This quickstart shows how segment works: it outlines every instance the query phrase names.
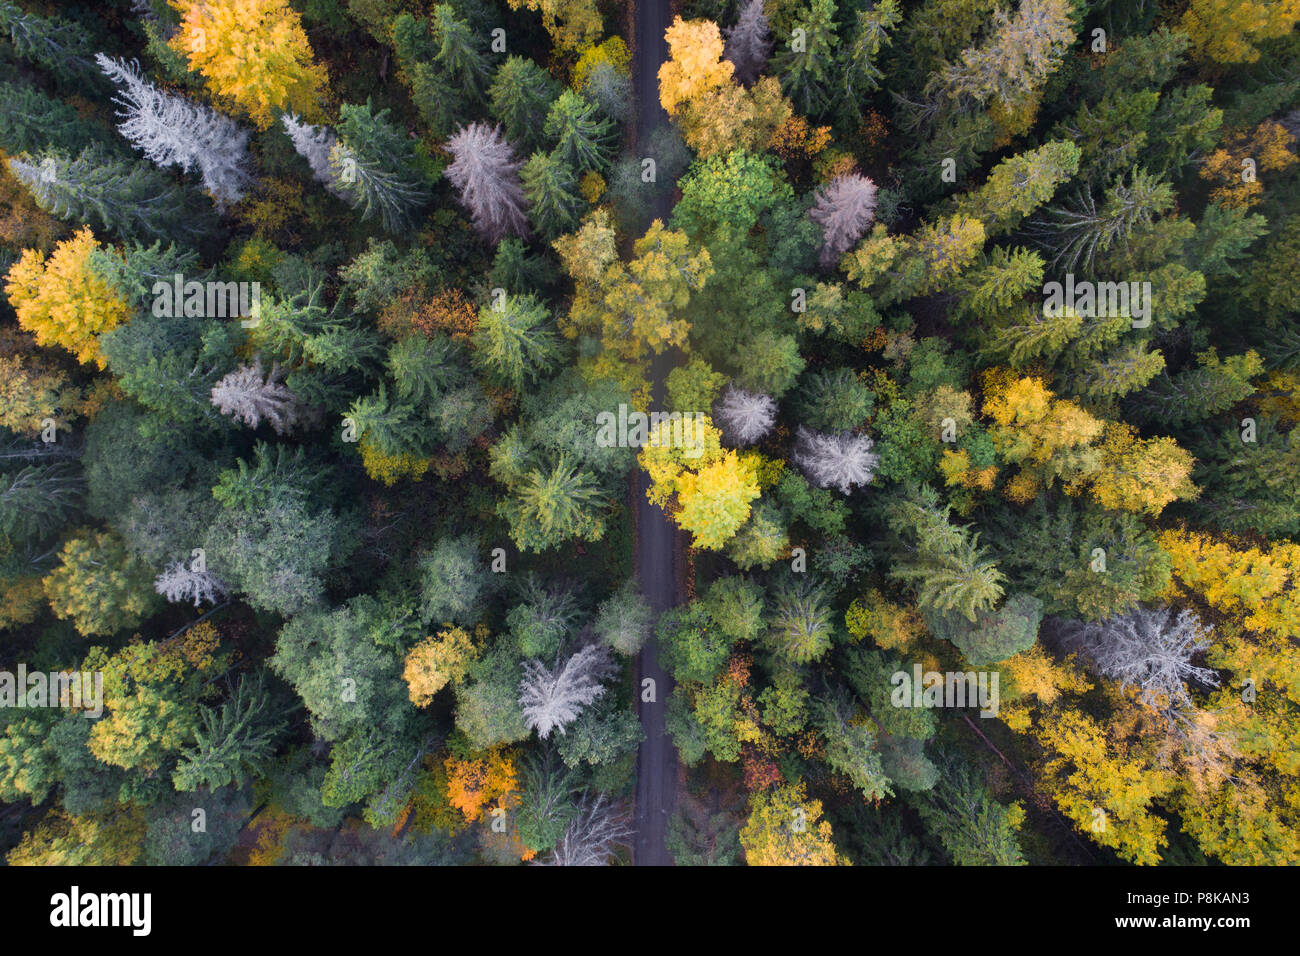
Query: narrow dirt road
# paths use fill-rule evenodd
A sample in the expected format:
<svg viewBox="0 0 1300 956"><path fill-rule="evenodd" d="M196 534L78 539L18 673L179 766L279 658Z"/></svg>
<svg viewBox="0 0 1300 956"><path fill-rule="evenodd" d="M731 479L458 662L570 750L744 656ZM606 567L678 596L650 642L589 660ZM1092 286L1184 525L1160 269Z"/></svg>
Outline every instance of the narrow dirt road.
<svg viewBox="0 0 1300 956"><path fill-rule="evenodd" d="M665 706L673 683L658 661L656 644L652 638L637 658L638 711L645 738L638 751L634 855L635 865L673 865L664 841L667 822L674 809L677 777L677 753L665 728ZM657 614L676 604L675 529L668 517L645 499L645 475L637 471L634 489L637 511L636 568L641 589ZM668 120L658 100L657 70L668 54L664 35L669 23L669 0L637 0L635 24L634 93L636 101L637 139L643 157L651 131ZM670 355L657 357L652 368L656 403L661 402L664 379L674 363ZM671 188L663 182L654 191L653 216L666 220L671 210ZM645 679L654 681L654 701L645 701Z"/></svg>

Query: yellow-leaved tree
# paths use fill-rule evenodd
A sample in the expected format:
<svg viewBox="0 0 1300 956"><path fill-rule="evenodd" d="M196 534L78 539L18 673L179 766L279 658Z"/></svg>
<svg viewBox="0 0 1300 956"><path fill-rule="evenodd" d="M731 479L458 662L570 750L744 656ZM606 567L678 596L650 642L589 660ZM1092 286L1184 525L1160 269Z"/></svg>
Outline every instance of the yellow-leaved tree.
<svg viewBox="0 0 1300 956"><path fill-rule="evenodd" d="M750 815L739 836L749 866L834 866L848 863L838 853L833 842L830 822L821 819L822 801L807 798L804 783L798 783L767 791L760 791L752 796Z"/></svg>
<svg viewBox="0 0 1300 956"><path fill-rule="evenodd" d="M321 119L320 102L327 80L324 68L316 63L298 14L283 0L172 0L172 5L182 14L182 23L170 45L186 57L191 68L201 73L215 94L249 116L260 129L270 128L278 112L293 112L313 121Z"/></svg>
<svg viewBox="0 0 1300 956"><path fill-rule="evenodd" d="M428 637L411 648L406 657L403 678L407 682L409 698L418 707L428 706L435 694L449 683L458 682L463 678L470 664L478 655L478 650L467 631L458 627L450 627L438 632L436 637Z"/></svg>
<svg viewBox="0 0 1300 956"><path fill-rule="evenodd" d="M721 433L706 416L682 416L653 423L639 457L640 464L652 480L646 496L652 503L670 510L679 526L693 534L693 547L719 550L732 538L749 517L752 503L760 493L755 461L721 446Z"/></svg>
<svg viewBox="0 0 1300 956"><path fill-rule="evenodd" d="M128 320L132 308L119 290L95 271L92 265L92 255L99 247L90 229L86 226L71 238L59 244L48 258L37 250L26 250L9 271L4 290L16 312L20 326L34 334L38 345L57 345L73 353L83 363L95 363L102 369L106 363L99 351L98 336Z"/></svg>
<svg viewBox="0 0 1300 956"><path fill-rule="evenodd" d="M669 60L660 66L658 74L661 104L670 117L676 113L680 105L711 90L730 85L734 68L730 62L723 59L724 44L717 23L705 20L683 20L679 15L665 33L669 49Z"/></svg>
<svg viewBox="0 0 1300 956"><path fill-rule="evenodd" d="M1191 0L1181 23L1182 29L1192 38L1194 50L1199 58L1212 60L1219 63L1255 62L1261 57L1255 41L1285 37L1300 19L1300 0Z"/></svg>

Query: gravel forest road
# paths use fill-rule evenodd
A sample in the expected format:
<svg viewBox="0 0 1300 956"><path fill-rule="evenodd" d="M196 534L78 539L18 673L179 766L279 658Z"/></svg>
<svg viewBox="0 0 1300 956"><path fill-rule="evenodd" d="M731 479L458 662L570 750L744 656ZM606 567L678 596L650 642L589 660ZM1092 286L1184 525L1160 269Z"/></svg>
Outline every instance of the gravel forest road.
<svg viewBox="0 0 1300 956"><path fill-rule="evenodd" d="M674 863L665 846L666 825L674 808L678 768L677 753L665 726L665 705L673 683L658 661L656 642L652 639L637 657L637 695L639 715L645 738L638 751L635 814L634 864L664 866ZM675 527L661 509L650 504L645 496L645 474L637 470L633 489L637 511L636 570L641 590L657 614L677 604ZM636 102L637 140L643 151L651 131L668 120L659 102L657 75L659 66L668 56L664 35L669 23L669 0L637 0L635 11L634 95ZM652 368L656 402L662 401L663 382L674 361L672 355L657 356ZM671 210L671 190L661 183L654 196L652 216L666 220ZM645 679L654 680L654 701L644 701L643 689Z"/></svg>

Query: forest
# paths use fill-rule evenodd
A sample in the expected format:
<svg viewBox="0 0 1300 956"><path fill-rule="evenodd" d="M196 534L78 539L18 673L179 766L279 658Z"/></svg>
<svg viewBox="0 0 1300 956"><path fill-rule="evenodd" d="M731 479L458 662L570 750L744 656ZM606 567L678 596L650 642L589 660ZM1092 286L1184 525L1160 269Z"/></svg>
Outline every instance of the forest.
<svg viewBox="0 0 1300 956"><path fill-rule="evenodd" d="M1299 0L0 0L0 853L10 866L633 865L1077 866L1300 865L1300 489L1300 109Z"/></svg>

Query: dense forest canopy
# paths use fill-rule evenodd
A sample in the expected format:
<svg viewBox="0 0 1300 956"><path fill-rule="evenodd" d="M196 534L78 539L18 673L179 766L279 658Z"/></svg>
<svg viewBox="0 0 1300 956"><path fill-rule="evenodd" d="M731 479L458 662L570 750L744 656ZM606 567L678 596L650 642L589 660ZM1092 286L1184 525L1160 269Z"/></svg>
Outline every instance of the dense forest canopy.
<svg viewBox="0 0 1300 956"><path fill-rule="evenodd" d="M636 862L638 763L649 712L666 722L676 800L661 847L679 865L1300 864L1300 320L1300 0L674 0L655 87L640 89L637 4L593 0L0 0L0 845L10 864L603 864ZM633 555L660 512L673 522L674 607L655 608Z"/></svg>

